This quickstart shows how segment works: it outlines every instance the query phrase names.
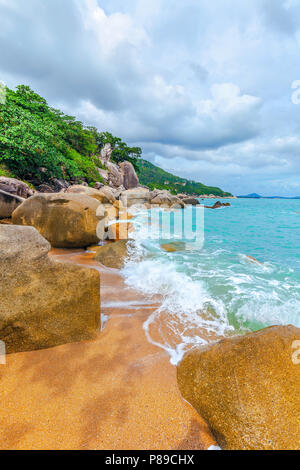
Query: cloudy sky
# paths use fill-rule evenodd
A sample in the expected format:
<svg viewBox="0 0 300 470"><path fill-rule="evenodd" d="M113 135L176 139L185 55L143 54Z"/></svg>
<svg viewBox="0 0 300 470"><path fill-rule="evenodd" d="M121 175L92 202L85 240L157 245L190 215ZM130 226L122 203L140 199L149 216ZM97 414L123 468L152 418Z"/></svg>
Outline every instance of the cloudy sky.
<svg viewBox="0 0 300 470"><path fill-rule="evenodd" d="M300 195L300 103L300 92L292 88L292 83L300 79L300 0L51 0L0 0L0 79L10 87L23 83L29 85L46 98L52 106L59 107L101 130L107 130L133 144L142 146L145 158L178 175L220 187L236 194L256 192L266 195Z"/></svg>

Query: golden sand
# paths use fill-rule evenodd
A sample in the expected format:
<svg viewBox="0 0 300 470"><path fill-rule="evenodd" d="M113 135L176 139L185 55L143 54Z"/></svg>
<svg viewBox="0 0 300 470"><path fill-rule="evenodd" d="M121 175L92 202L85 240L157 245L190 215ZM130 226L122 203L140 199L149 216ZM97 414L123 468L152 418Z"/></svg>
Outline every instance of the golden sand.
<svg viewBox="0 0 300 470"><path fill-rule="evenodd" d="M152 310L140 294L127 288L117 271L101 268L101 289L102 313L109 317L107 324L97 340L61 346L47 350L16 354L8 356L6 365L0 365L0 449L50 449L161 450L206 449L215 443L207 427L198 414L181 397L176 382L176 368L170 364L168 354L148 342L142 328L143 323ZM61 250L56 250L52 255L77 263L101 267L92 260L93 255L77 252L70 255ZM116 307L113 301L125 303Z"/></svg>

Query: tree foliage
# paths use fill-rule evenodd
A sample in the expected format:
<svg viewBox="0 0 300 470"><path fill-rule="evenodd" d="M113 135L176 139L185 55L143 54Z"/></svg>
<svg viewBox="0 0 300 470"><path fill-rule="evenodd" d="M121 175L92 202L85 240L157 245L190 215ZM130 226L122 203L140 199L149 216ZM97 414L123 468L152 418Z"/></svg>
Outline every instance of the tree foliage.
<svg viewBox="0 0 300 470"><path fill-rule="evenodd" d="M147 186L151 189L161 189L168 190L173 194L178 194L182 193L199 196L212 194L220 197L231 196L231 194L223 191L219 188L206 186L204 184L181 178L169 173L145 160L141 159L138 163L139 171L138 171L140 183Z"/></svg>
<svg viewBox="0 0 300 470"><path fill-rule="evenodd" d="M132 163L137 171L139 167L137 163L142 154L142 151L140 147L130 147L119 138L114 136L108 132L104 132L100 134L100 146L102 147L107 143L111 144L113 151L112 156L112 160L118 163L124 161L128 161Z"/></svg>
<svg viewBox="0 0 300 470"><path fill-rule="evenodd" d="M21 85L14 91L6 87L6 100L4 104L0 104L0 165L4 165L10 172L18 177L38 184L56 178L61 178L77 182L84 181L91 183L102 180L97 169L100 165L99 156L101 149L105 143L110 142L113 148L113 159L117 162L128 159L135 164L135 159L141 155L141 149L128 147L121 139L117 138L106 132L99 132L95 127L85 127L82 123L58 110L49 107L45 99L37 94L27 86Z"/></svg>

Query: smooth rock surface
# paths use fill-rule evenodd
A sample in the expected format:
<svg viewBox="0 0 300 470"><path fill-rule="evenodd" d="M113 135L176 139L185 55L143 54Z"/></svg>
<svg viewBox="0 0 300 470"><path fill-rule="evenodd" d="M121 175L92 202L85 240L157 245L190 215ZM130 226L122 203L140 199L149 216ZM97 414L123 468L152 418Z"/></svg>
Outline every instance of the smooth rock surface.
<svg viewBox="0 0 300 470"><path fill-rule="evenodd" d="M58 194L38 194L24 201L13 213L12 217L14 225L25 225L34 227L50 242L51 246L59 248L79 248L88 246L99 242L99 232L97 233L97 226L105 216L95 215L99 205L99 201L84 194L78 194L60 193Z"/></svg>
<svg viewBox="0 0 300 470"><path fill-rule="evenodd" d="M126 190L133 189L137 188L139 185L139 180L133 166L130 162L126 161L123 162L119 164L120 170L123 175L123 181L122 183Z"/></svg>
<svg viewBox="0 0 300 470"><path fill-rule="evenodd" d="M0 225L0 339L5 342L7 353L49 348L57 345L97 338L100 331L100 274L95 270L72 265L68 263L53 261L47 256L51 246L33 227L11 226Z"/></svg>
<svg viewBox="0 0 300 470"><path fill-rule="evenodd" d="M121 269L124 267L124 263L128 255L128 251L127 246L128 240L120 240L113 243L109 243L106 245L102 246L97 249L97 253L94 259L99 262L103 265L110 268Z"/></svg>
<svg viewBox="0 0 300 470"><path fill-rule="evenodd" d="M300 400L300 329L293 326L274 326L252 334L225 339L219 342L191 350L178 366L177 374L179 387L183 397L193 406L209 425L219 444L224 449L261 450L300 449L300 427L299 422Z"/></svg>

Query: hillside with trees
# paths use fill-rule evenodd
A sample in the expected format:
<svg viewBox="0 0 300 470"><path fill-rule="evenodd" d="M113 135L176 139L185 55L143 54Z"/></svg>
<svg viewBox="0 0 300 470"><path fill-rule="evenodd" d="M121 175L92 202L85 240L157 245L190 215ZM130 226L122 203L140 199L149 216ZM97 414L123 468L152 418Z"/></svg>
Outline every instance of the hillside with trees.
<svg viewBox="0 0 300 470"><path fill-rule="evenodd" d="M14 91L6 87L6 99L0 106L0 176L8 176L15 177L27 182L36 187L44 183L48 183L55 179L61 179L73 183L87 182L91 187L97 182L103 182L98 170L103 166L98 156L106 143L112 144L112 161L118 163L125 161L131 162L137 171L141 184L150 188L167 189L173 193L202 194L213 194L219 196L230 195L217 188L209 187L202 184L175 176L167 172L145 160L141 159L142 151L140 147L130 147L120 139L107 132L100 132L94 127L86 126L75 118L49 106L46 100L28 87L20 84Z"/></svg>
<svg viewBox="0 0 300 470"><path fill-rule="evenodd" d="M151 189L157 188L158 189L165 189L174 194L178 194L183 193L191 195L205 195L212 194L220 197L231 196L231 194L223 191L219 188L206 186L204 184L181 178L169 173L145 160L141 159L138 163L138 172L140 183L146 185Z"/></svg>

